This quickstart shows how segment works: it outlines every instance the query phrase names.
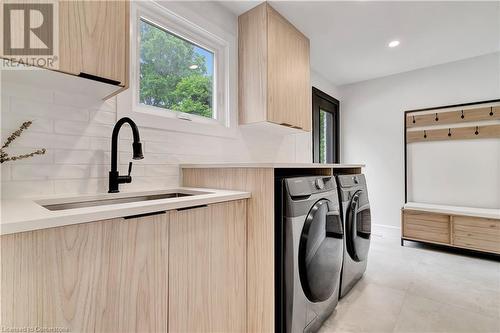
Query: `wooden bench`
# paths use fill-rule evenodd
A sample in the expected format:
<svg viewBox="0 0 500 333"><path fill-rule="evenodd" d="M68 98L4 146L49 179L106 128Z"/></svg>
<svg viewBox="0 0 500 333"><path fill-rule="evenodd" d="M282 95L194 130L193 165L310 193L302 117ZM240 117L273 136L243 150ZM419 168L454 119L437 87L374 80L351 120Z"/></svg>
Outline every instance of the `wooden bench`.
<svg viewBox="0 0 500 333"><path fill-rule="evenodd" d="M402 209L402 230L401 241L403 246L404 240L408 240L443 245L460 248L470 249L477 251L500 254L500 209L487 209L460 207L411 203L407 203Z"/></svg>

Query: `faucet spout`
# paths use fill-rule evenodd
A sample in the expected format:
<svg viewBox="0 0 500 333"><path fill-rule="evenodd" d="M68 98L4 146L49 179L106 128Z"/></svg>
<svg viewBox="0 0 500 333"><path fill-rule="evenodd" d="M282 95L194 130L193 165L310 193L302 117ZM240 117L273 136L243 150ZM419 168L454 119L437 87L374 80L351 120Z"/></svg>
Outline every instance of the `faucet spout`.
<svg viewBox="0 0 500 333"><path fill-rule="evenodd" d="M138 160L143 158L142 145L140 141L139 131L137 126L133 120L127 117L124 117L117 121L113 129L112 135L111 152L111 170L109 173L109 188L108 193L115 193L119 192L119 183L129 183L133 180L130 175L132 163L130 161L129 168L129 174L126 176L120 176L117 169L118 149L118 135L121 128L123 124L128 123L132 129L133 137L133 159Z"/></svg>

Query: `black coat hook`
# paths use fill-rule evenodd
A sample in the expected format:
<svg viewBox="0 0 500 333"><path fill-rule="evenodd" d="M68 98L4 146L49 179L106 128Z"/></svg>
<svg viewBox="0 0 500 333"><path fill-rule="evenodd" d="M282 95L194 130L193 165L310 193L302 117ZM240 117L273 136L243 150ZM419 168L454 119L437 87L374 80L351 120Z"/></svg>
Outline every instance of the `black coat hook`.
<svg viewBox="0 0 500 333"><path fill-rule="evenodd" d="M424 132L424 136L422 137L427 138L426 130L422 131Z"/></svg>
<svg viewBox="0 0 500 333"><path fill-rule="evenodd" d="M461 119L464 119L465 118L463 109L461 112Z"/></svg>
<svg viewBox="0 0 500 333"><path fill-rule="evenodd" d="M437 112L435 115L435 121L439 121L438 114Z"/></svg>
<svg viewBox="0 0 500 333"><path fill-rule="evenodd" d="M413 120L412 121L414 125L416 123L415 116L413 116Z"/></svg>
<svg viewBox="0 0 500 333"><path fill-rule="evenodd" d="M494 115L493 111L493 107L490 107L490 111L489 115L492 116Z"/></svg>
<svg viewBox="0 0 500 333"><path fill-rule="evenodd" d="M480 127L476 126L475 135L479 135L479 128Z"/></svg>
<svg viewBox="0 0 500 333"><path fill-rule="evenodd" d="M452 133L451 135L451 128L449 128L448 135L448 137L451 137Z"/></svg>

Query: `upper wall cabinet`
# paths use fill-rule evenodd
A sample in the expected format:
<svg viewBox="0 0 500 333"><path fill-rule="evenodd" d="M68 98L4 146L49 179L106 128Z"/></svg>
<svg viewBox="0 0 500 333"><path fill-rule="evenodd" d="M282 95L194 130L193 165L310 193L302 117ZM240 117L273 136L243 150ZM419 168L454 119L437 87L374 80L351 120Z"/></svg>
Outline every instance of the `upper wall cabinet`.
<svg viewBox="0 0 500 333"><path fill-rule="evenodd" d="M312 125L309 44L309 39L305 36L266 2L241 15L239 19L239 120L240 124L247 124L263 122L269 122L310 132Z"/></svg>
<svg viewBox="0 0 500 333"><path fill-rule="evenodd" d="M61 0L51 10L46 21L51 22L50 17L57 15L56 25L47 24L43 31L37 32L43 43L52 41L51 28L58 36L58 42L49 53L43 53L39 59L37 51L33 51L30 39L24 38L23 27L18 25L11 33L14 39L11 45L23 45L23 49L13 51L5 47L0 57L11 60L10 64L17 67L20 63L44 68L48 71L17 70L13 71L3 71L2 82L25 83L35 85L40 85L49 89L92 95L101 98L109 97L127 88L129 75L129 32L130 5L129 1L115 1ZM32 11L33 4L20 2L12 11L17 10ZM4 8L5 16L9 18L13 15L10 10ZM44 42L44 35L50 36ZM28 61L24 59L35 59L35 61ZM83 77L88 80L83 80L78 77ZM55 63L52 59L57 59Z"/></svg>
<svg viewBox="0 0 500 333"><path fill-rule="evenodd" d="M98 79L113 81L121 86L126 86L128 79L129 1L80 1L59 1L59 50L60 55L59 70L65 72L77 75L90 75Z"/></svg>

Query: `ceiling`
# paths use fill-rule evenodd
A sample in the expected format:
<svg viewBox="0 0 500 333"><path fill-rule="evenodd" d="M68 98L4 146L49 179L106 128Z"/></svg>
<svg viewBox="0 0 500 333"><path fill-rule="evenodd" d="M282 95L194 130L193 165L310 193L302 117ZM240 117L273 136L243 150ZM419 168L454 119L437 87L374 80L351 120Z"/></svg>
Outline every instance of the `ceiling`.
<svg viewBox="0 0 500 333"><path fill-rule="evenodd" d="M399 2L351 1L342 2L328 1L270 1L271 5L311 39L311 68L336 85L343 85L412 70L500 51L500 1L482 2L473 1L467 2L411 2L403 1ZM221 1L222 5L238 15L255 6L262 1ZM398 40L402 43L396 48L388 48L387 44L393 40Z"/></svg>

